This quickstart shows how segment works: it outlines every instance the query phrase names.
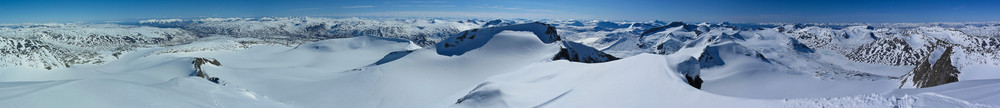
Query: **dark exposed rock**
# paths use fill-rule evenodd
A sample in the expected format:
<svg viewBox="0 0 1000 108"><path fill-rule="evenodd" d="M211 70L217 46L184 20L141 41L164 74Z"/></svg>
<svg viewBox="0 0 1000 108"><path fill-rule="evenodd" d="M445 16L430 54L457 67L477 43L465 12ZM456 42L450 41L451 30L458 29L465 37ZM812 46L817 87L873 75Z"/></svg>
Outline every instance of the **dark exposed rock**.
<svg viewBox="0 0 1000 108"><path fill-rule="evenodd" d="M556 54L553 58L553 60L567 60L575 62L592 63L599 63L617 60L620 59L609 54L599 51L592 47L586 46L579 43L563 41L563 48L561 48L559 53Z"/></svg>
<svg viewBox="0 0 1000 108"><path fill-rule="evenodd" d="M893 65L916 65L920 62L920 58L925 57L927 52L923 50L917 48L911 47L909 43L904 39L898 38L885 38L863 45L862 45L853 51L844 55L850 60L868 63L882 64Z"/></svg>
<svg viewBox="0 0 1000 108"><path fill-rule="evenodd" d="M956 67L952 65L951 61L952 47L947 47L942 55L932 64L928 59L930 58L924 58L922 62L913 69L912 74L913 74L912 81L916 87L923 88L936 86L958 81L958 76L961 72L958 71Z"/></svg>
<svg viewBox="0 0 1000 108"><path fill-rule="evenodd" d="M546 29L545 34L552 35L554 36L548 38L550 39L548 40L559 41L561 40L561 36L558 35L556 27L550 25L547 27L547 31ZM537 22L536 23L544 24L542 25L548 25L548 24Z"/></svg>
<svg viewBox="0 0 1000 108"><path fill-rule="evenodd" d="M673 39L669 39L660 44L655 47L656 51L654 52L657 54L661 54L666 55L671 54L682 48L684 43L680 41Z"/></svg>
<svg viewBox="0 0 1000 108"><path fill-rule="evenodd" d="M490 21L489 21L482 25L481 27L489 27L494 25L498 25L502 23L503 22L505 21L498 19Z"/></svg>
<svg viewBox="0 0 1000 108"><path fill-rule="evenodd" d="M701 89L700 88L701 86L704 81L699 77L701 76L693 76L695 77L689 76L685 76L686 80L688 83L690 85L695 88Z"/></svg>
<svg viewBox="0 0 1000 108"><path fill-rule="evenodd" d="M392 52L386 55L381 59L375 62L373 65L379 65L393 61L403 57L409 54L415 50L406 50L404 51L398 51Z"/></svg>
<svg viewBox="0 0 1000 108"><path fill-rule="evenodd" d="M874 32L870 32L868 35L869 37L875 40L878 40L879 38L875 36Z"/></svg>
<svg viewBox="0 0 1000 108"><path fill-rule="evenodd" d="M678 72L684 75L685 79L686 82L693 87L696 88L700 89L701 86L704 81L700 78L700 68L701 70L700 64L698 60L692 57L689 57L688 59L678 64L677 63L676 72Z"/></svg>
<svg viewBox="0 0 1000 108"><path fill-rule="evenodd" d="M741 56L745 57L756 58L760 60L765 63L771 63L769 59L768 59L763 55L756 51L748 49L745 47L737 43L725 43L721 44L711 45L704 48L702 53L697 59L699 63L700 68L710 68L718 66L723 66L726 64L726 60L723 59L723 54L730 55L729 57L734 57Z"/></svg>
<svg viewBox="0 0 1000 108"><path fill-rule="evenodd" d="M814 49L810 48L806 45L799 42L798 40L794 39L789 39L791 40L790 44L792 44L794 50L799 51L797 52L808 53L814 53L815 51Z"/></svg>
<svg viewBox="0 0 1000 108"><path fill-rule="evenodd" d="M205 64L209 64L217 66L221 66L222 64L218 61L214 59L200 58L194 58L194 61L193 59L192 64L194 64L194 68L197 70L189 76L197 76L205 79L214 83L220 84L220 78L210 76L200 67Z"/></svg>
<svg viewBox="0 0 1000 108"><path fill-rule="evenodd" d="M562 40L560 36L558 35L556 27L549 24L538 22L532 22L534 23L529 23L501 26L497 26L468 30L453 35L440 42L435 45L438 54L449 56L461 55L469 50L481 47L496 34L505 31L531 31L535 35L544 43L553 43Z"/></svg>
<svg viewBox="0 0 1000 108"><path fill-rule="evenodd" d="M567 25L574 26L585 26L582 22L578 21L573 21L573 23Z"/></svg>
<svg viewBox="0 0 1000 108"><path fill-rule="evenodd" d="M645 36L659 32L663 31L669 28L684 26L685 26L685 23L681 22L673 22L665 26L655 27L648 29L644 31L639 35L641 36ZM693 29L696 29L696 27L687 27L686 25L685 30Z"/></svg>

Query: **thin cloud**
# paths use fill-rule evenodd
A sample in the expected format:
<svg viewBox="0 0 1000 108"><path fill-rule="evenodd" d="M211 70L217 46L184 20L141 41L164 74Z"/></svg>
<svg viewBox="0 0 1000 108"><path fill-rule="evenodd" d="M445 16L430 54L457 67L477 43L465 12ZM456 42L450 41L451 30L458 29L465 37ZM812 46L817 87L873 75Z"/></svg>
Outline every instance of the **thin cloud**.
<svg viewBox="0 0 1000 108"><path fill-rule="evenodd" d="M538 9L527 9L516 7L512 7L496 6L486 6L486 8L499 9L516 10L522 11L537 12L553 12L552 10Z"/></svg>
<svg viewBox="0 0 1000 108"><path fill-rule="evenodd" d="M538 9L525 9L525 11L536 12L554 12L552 10Z"/></svg>
<svg viewBox="0 0 1000 108"><path fill-rule="evenodd" d="M515 10L519 10L522 8L512 7L497 6L490 6L486 8L502 9Z"/></svg>
<svg viewBox="0 0 1000 108"><path fill-rule="evenodd" d="M345 6L341 8L371 8L376 6L366 5L361 5L359 6Z"/></svg>
<svg viewBox="0 0 1000 108"><path fill-rule="evenodd" d="M302 11L306 11L315 10L324 9L322 8L297 8L295 9L290 9L289 11L295 12Z"/></svg>

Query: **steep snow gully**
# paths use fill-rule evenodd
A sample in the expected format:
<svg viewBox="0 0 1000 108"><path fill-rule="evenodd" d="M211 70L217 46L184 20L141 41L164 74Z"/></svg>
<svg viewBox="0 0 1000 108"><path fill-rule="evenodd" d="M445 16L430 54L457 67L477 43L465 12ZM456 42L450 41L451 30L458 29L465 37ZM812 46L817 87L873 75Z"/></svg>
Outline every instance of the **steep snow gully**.
<svg viewBox="0 0 1000 108"><path fill-rule="evenodd" d="M232 37L214 37L177 45L140 47L117 53L107 63L67 66L63 68L0 67L0 107L264 107L268 108L283 107L413 108L550 107L559 108L712 107L1000 107L1000 77L988 77L995 74L984 71L993 68L962 56L990 55L963 45L989 42L951 36L940 36L942 29L922 28L923 32L912 31L906 36L883 35L890 29L863 27L847 27L843 30L801 25L788 25L763 28L744 29L731 24L644 22L579 21L458 20L461 24L474 23L476 27L453 32L433 44L382 36L365 36L325 39L298 44L280 44L282 40ZM928 52L912 65L894 65L895 61L906 61L910 58L897 58L890 61L858 61L853 59L878 56L867 54L847 54L843 52L868 52L872 49L893 49L901 46ZM883 45L871 44L886 41L909 44ZM308 26L310 33L329 28ZM607 37L579 37L604 33ZM444 20L432 19L428 23L444 23ZM935 44L920 43L926 40L935 40ZM216 26L191 24L200 27L212 28ZM895 51L901 55L914 53Z"/></svg>

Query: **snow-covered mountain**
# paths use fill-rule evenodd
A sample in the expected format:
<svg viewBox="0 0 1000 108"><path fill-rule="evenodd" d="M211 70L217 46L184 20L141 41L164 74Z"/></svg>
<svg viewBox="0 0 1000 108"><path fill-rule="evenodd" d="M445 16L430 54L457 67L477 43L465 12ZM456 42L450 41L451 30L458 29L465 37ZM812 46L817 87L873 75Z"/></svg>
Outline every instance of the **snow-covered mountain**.
<svg viewBox="0 0 1000 108"><path fill-rule="evenodd" d="M321 18L315 17L281 18L253 18L152 19L131 23L109 24L0 24L0 107L383 107L392 108L407 107L426 108L453 107L917 107L1000 107L999 83L1000 55L1000 24L976 23L824 24L764 24L696 23L653 21L643 22L588 20L464 19L444 18Z"/></svg>

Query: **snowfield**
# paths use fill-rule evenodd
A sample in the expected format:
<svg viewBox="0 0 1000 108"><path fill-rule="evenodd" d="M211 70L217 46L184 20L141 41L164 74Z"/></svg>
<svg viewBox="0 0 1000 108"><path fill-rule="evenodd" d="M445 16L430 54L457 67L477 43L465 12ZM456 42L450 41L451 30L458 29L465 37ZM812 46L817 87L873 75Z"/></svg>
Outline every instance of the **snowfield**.
<svg viewBox="0 0 1000 108"><path fill-rule="evenodd" d="M987 24L969 24L974 26L931 26L911 27L907 24L855 25L832 26L796 24L743 26L725 23L633 22L562 20L489 20L430 18L392 19L370 18L263 18L148 19L135 24L33 24L0 25L0 80L0 106L21 108L82 107L114 108L151 107L321 108L332 107L361 108L515 108L538 107L565 108L730 107L849 107L892 107L915 108L966 107L979 108L1000 107L1000 87L998 29Z"/></svg>

